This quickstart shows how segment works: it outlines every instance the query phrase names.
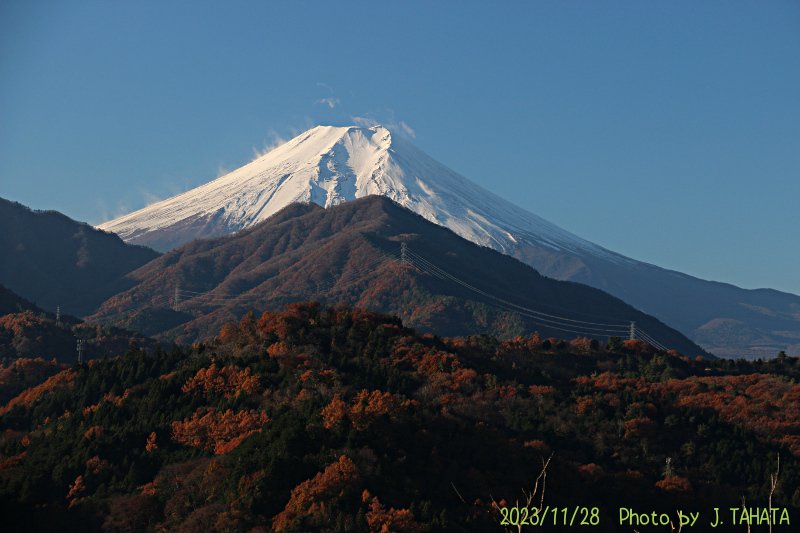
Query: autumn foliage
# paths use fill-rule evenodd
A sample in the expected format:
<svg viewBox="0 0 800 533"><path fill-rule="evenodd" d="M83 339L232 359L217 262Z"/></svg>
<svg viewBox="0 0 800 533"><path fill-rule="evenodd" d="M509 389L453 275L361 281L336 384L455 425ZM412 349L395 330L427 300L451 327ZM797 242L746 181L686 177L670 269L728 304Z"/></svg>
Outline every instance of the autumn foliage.
<svg viewBox="0 0 800 533"><path fill-rule="evenodd" d="M656 483L657 487L663 490L690 493L692 490L692 486L688 479L676 476L670 476Z"/></svg>
<svg viewBox="0 0 800 533"><path fill-rule="evenodd" d="M671 380L661 383L648 382L640 378L620 378L616 374L605 373L593 378L585 377L575 381L602 390L616 392L629 391L650 396L667 398L674 407L713 411L724 420L747 428L766 439L786 445L793 454L800 457L800 384L794 384L770 375L758 374L735 376L705 377ZM625 424L625 435L653 436L657 426L653 421L645 418L629 420Z"/></svg>
<svg viewBox="0 0 800 533"><path fill-rule="evenodd" d="M25 389L33 387L43 382L52 376L66 369L66 365L58 363L54 360L48 361L40 358L23 358L17 359L7 366L0 366L0 402L4 403L13 398Z"/></svg>
<svg viewBox="0 0 800 533"><path fill-rule="evenodd" d="M33 404L37 399L48 394L52 394L57 390L68 387L74 377L74 373L70 370L64 370L49 378L43 383L30 389L26 390L18 396L10 401L4 406L0 408L0 415L4 414L9 411L16 405L29 406Z"/></svg>
<svg viewBox="0 0 800 533"><path fill-rule="evenodd" d="M338 461L325 468L323 472L318 473L315 477L300 484L292 490L290 499L284 510L273 519L272 526L277 531L288 529L296 518L307 514L324 513L324 502L332 499L341 498L344 494L345 489L359 480L359 473L357 468L349 458L342 454Z"/></svg>
<svg viewBox="0 0 800 533"><path fill-rule="evenodd" d="M182 391L186 393L195 393L208 394L211 390L228 398L241 390L248 394L256 394L260 388L259 379L251 375L251 371L248 367L243 371L234 366L219 368L215 363L207 368L202 368L183 386Z"/></svg>
<svg viewBox="0 0 800 533"><path fill-rule="evenodd" d="M636 509L699 511L738 504L742 493L757 507L764 503L767 474L780 453L781 483L772 503L800 510L800 426L800 360L787 356L776 362L697 361L635 342L604 347L596 340L541 340L537 334L502 340L484 334L450 339L408 330L397 318L343 305L325 309L314 303L288 305L284 311L250 315L231 323L215 341L147 353L132 345L121 355L63 369L43 361L12 363L0 370L13 383L23 383L29 371L40 382L11 396L0 412L0 512L26 525L26 509L57 517L62 530L99 532L158 531L458 532L499 530L490 515L471 504L512 506L540 475L542 462L550 456L545 506L574 509L576 505L615 510L622 502ZM603 531L629 531L602 515ZM435 301L424 312L437 313Z"/></svg>
<svg viewBox="0 0 800 533"><path fill-rule="evenodd" d="M388 392L374 391L370 392L365 389L360 392L353 400L349 407L341 398L340 394L336 394L330 404L321 411L325 427L329 429L347 417L356 429L363 430L371 423L386 415L390 418L395 418L403 411L417 403L412 400L405 400Z"/></svg>
<svg viewBox="0 0 800 533"><path fill-rule="evenodd" d="M393 508L387 509L381 504L376 496L372 496L366 489L362 495L362 500L369 505L369 511L366 516L370 533L418 533L421 529L419 524L415 522L413 514L409 510L405 509L398 510Z"/></svg>
<svg viewBox="0 0 800 533"><path fill-rule="evenodd" d="M182 421L176 421L171 424L172 441L206 450L213 450L215 454L223 454L228 453L241 443L245 438L259 431L269 421L269 417L263 412L259 413L253 410L234 413L230 410L223 412L215 412L210 408L199 408L190 419Z"/></svg>

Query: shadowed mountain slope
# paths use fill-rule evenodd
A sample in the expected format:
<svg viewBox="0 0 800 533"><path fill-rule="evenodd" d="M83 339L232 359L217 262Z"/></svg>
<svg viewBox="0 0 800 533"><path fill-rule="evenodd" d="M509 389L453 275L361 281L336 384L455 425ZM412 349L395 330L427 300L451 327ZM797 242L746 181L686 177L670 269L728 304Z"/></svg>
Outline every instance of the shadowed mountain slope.
<svg viewBox="0 0 800 533"><path fill-rule="evenodd" d="M18 203L0 199L0 255L0 283L48 311L54 312L59 305L62 312L78 316L90 314L101 303L114 294L126 288L123 275L158 257L158 253L148 248L126 244L116 234L100 231L87 224L75 221L57 211L34 211Z"/></svg>

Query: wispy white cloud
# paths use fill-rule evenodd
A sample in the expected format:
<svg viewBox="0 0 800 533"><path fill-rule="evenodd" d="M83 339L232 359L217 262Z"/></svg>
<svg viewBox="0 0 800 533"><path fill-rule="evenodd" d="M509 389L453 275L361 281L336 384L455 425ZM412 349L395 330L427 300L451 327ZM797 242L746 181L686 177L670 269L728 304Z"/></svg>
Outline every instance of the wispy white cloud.
<svg viewBox="0 0 800 533"><path fill-rule="evenodd" d="M100 199L96 199L97 209L99 213L99 222L94 223L94 225L99 225L104 223L110 220L107 203L104 199Z"/></svg>
<svg viewBox="0 0 800 533"><path fill-rule="evenodd" d="M417 138L416 137L414 130L410 127L403 121L400 121L399 124L400 128L413 138Z"/></svg>
<svg viewBox="0 0 800 533"><path fill-rule="evenodd" d="M184 184L183 189L174 183L168 185L169 192L164 195L155 194L140 188L137 189L144 202L134 201L135 207L132 208L129 204L120 200L115 206L109 206L107 202L103 199L97 199L97 203L99 214L99 221L97 225L102 224L121 217L169 198L171 198L188 190L188 184Z"/></svg>
<svg viewBox="0 0 800 533"><path fill-rule="evenodd" d="M174 179L162 183L162 188L166 188L166 191L162 190L158 194L139 188L138 191L144 199L144 207L148 207L154 204L177 196L186 192L192 187L187 180L184 180L182 184L177 183ZM114 216L121 216L120 213ZM218 172L224 170L220 168ZM123 207L121 203L119 207ZM142 208L136 208L137 210Z"/></svg>
<svg viewBox="0 0 800 533"><path fill-rule="evenodd" d="M354 124L361 127L374 127L380 125L378 122L371 118L367 117L361 117L351 116L350 118L353 123Z"/></svg>
<svg viewBox="0 0 800 533"><path fill-rule="evenodd" d="M129 206L120 201L117 205L112 216L112 219L118 218L125 215L130 214L133 210Z"/></svg>
<svg viewBox="0 0 800 533"><path fill-rule="evenodd" d="M260 150L254 147L253 150L255 159L262 157L285 143L291 139L286 139L281 136L275 131L271 130L268 135L270 139L264 141L263 146ZM301 133L293 130L291 132L292 138Z"/></svg>
<svg viewBox="0 0 800 533"><path fill-rule="evenodd" d="M333 97L329 98L326 98L315 101L314 104L322 104L327 105L332 109L336 107L336 106L340 104L340 99L338 98Z"/></svg>
<svg viewBox="0 0 800 533"><path fill-rule="evenodd" d="M145 203L145 207L148 207L164 199L154 194L144 190L140 189L139 191L144 198Z"/></svg>
<svg viewBox="0 0 800 533"><path fill-rule="evenodd" d="M115 207L111 208L108 205L105 200L99 199L98 204L101 215L101 221L96 224L99 225L123 216L129 214L133 210L121 201L119 201Z"/></svg>
<svg viewBox="0 0 800 533"><path fill-rule="evenodd" d="M332 93L334 92L332 88L326 84L325 83L317 82L317 86L321 86L326 88Z"/></svg>
<svg viewBox="0 0 800 533"><path fill-rule="evenodd" d="M216 178L219 178L230 173L232 171L230 170L225 168L221 165L218 165L218 168L216 174Z"/></svg>
<svg viewBox="0 0 800 533"><path fill-rule="evenodd" d="M366 117L350 116L350 120L356 125L362 127L374 127L380 125L394 132L398 132L413 138L417 138L415 132L408 124L403 121L395 124L394 117L394 113L390 110L388 110L389 120L385 122L381 123L370 117Z"/></svg>

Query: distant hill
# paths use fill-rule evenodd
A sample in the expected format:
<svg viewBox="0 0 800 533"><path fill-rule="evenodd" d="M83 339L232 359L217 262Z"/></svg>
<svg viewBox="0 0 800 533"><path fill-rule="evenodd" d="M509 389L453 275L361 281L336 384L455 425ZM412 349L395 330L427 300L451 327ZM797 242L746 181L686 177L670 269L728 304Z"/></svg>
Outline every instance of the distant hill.
<svg viewBox="0 0 800 533"><path fill-rule="evenodd" d="M97 230L87 224L75 221L57 211L34 211L18 203L0 198L0 283L49 312L55 312L58 305L62 313L83 316L89 314L106 299L129 286L123 278L129 272L158 257L158 252L144 247L125 244L117 235Z"/></svg>
<svg viewBox="0 0 800 533"><path fill-rule="evenodd" d="M602 291L578 283L558 281L541 276L534 269L506 255L472 243L381 196L372 196L324 209L314 204L291 204L262 223L232 235L187 243L129 274L134 286L106 301L90 321L109 321L169 340L185 343L211 339L225 322L238 319L249 310L279 309L286 302L315 299L329 306L344 302L399 316L405 324L420 331L452 336L488 333L503 338L538 331L542 336L570 340L580 336L605 340L610 336L628 337L632 320L638 332L664 347L692 356L710 356L682 334ZM406 262L403 266L401 246L407 245ZM180 302L177 311L174 307L176 291Z"/></svg>
<svg viewBox="0 0 800 533"><path fill-rule="evenodd" d="M15 365L26 365L19 361L39 359L56 362L60 364L71 364L77 359L77 339L85 340L84 360L98 359L108 355L119 355L125 352L131 342L153 353L157 342L134 331L119 327L101 324L88 324L75 317L61 314L57 323L56 315L45 311L6 288L0 285L0 371ZM0 382L0 400L3 388Z"/></svg>
<svg viewBox="0 0 800 533"><path fill-rule="evenodd" d="M18 312L22 312L26 310L35 310L39 312L40 308L31 302L23 298L4 286L0 284L0 316L7 314Z"/></svg>

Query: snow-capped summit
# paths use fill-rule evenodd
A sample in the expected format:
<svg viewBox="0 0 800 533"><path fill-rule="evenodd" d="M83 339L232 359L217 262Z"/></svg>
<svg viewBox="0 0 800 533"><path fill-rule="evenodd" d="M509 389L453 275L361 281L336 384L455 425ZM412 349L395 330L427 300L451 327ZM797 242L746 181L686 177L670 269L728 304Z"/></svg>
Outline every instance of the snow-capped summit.
<svg viewBox="0 0 800 533"><path fill-rule="evenodd" d="M167 251L196 238L222 235L257 224L292 202L313 202L326 207L371 194L386 196L431 221L449 228L466 239L514 256L522 245L595 256L623 262L625 258L582 239L497 196L436 161L401 137L380 126L370 128L319 126L304 133L248 164L207 184L103 224L99 228L117 233L127 242L147 245L162 251Z"/></svg>

